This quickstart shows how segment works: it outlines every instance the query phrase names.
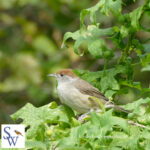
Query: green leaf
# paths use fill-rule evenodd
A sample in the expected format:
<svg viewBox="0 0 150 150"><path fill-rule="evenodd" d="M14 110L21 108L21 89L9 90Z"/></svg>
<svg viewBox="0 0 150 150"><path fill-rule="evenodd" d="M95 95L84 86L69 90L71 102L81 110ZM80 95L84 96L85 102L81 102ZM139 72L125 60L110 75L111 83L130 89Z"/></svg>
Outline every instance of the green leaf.
<svg viewBox="0 0 150 150"><path fill-rule="evenodd" d="M90 19L93 24L96 24L96 15L95 17L96 11L98 11L100 8L101 7L104 5L104 0L100 0L102 1L99 1L96 5L92 7L87 9L83 9L80 14L80 22L81 28L84 28L84 22L85 18L89 13L90 15Z"/></svg>
<svg viewBox="0 0 150 150"><path fill-rule="evenodd" d="M30 127L27 131L27 137L30 138L35 137L37 132L42 124L49 122L49 123L52 122L58 123L61 122L68 123L69 125L69 120L74 116L70 116L73 115L70 113L67 115L68 112L66 111L64 106L60 106L54 109L50 109L50 105L49 104L38 108L34 107L33 105L28 103L21 109L15 113L16 114L11 115L12 119L16 121L16 120L20 118L23 119L22 125L23 124L27 125L25 126L30 126ZM70 117L70 118L68 117L69 115Z"/></svg>
<svg viewBox="0 0 150 150"><path fill-rule="evenodd" d="M62 139L60 141L58 144L58 147L60 148L63 147L61 148L68 146L74 146L79 142L81 137L82 137L87 130L89 126L89 122L86 123L80 126L72 128L71 129L69 136Z"/></svg>
<svg viewBox="0 0 150 150"><path fill-rule="evenodd" d="M25 142L25 146L28 150L29 149L33 148L32 149L34 148L39 149L39 148L43 150L44 150L48 149L46 148L46 144L45 144L40 141L28 140Z"/></svg>
<svg viewBox="0 0 150 150"><path fill-rule="evenodd" d="M142 123L142 124L146 124L147 125L147 124L150 125L150 113L145 113L145 111L144 111L144 114L142 113L142 115L141 115L137 118L138 122ZM141 110L141 109L140 109ZM140 112L141 112L141 111Z"/></svg>
<svg viewBox="0 0 150 150"><path fill-rule="evenodd" d="M57 103L54 101L50 103L49 107L50 109L54 109L58 107Z"/></svg>
<svg viewBox="0 0 150 150"><path fill-rule="evenodd" d="M149 65L150 63L150 53L145 53L147 54L141 55L141 57L142 65L145 66Z"/></svg>
<svg viewBox="0 0 150 150"><path fill-rule="evenodd" d="M101 12L105 13L108 17L109 13L110 12L111 12L116 15L120 15L121 9L122 11L122 6L121 5L122 1L120 0L114 0L116 1L112 0L103 0L104 2L104 4L102 8Z"/></svg>
<svg viewBox="0 0 150 150"><path fill-rule="evenodd" d="M92 71L82 70L74 70L74 73L81 77L82 78L87 81L92 82L97 79L102 77L103 75L103 71L91 72Z"/></svg>
<svg viewBox="0 0 150 150"><path fill-rule="evenodd" d="M103 49L106 45L104 40L102 39L96 39L98 40L93 40L88 42L88 49L92 56L94 56L96 58L101 58L103 53L103 51L102 53Z"/></svg>
<svg viewBox="0 0 150 150"><path fill-rule="evenodd" d="M87 149L83 147L73 146L63 146L62 145L61 150L87 150Z"/></svg>
<svg viewBox="0 0 150 150"><path fill-rule="evenodd" d="M98 117L97 115L98 114L92 113L91 112L92 118L90 119L96 118L94 117L92 116L95 115L97 116L96 119L98 119L98 121L91 120L93 121L100 125L101 129L102 130L103 130L106 135L106 131L111 131L111 129L114 125L118 125L127 132L128 130L128 125L126 120L119 117L112 116L112 110L110 110L106 112Z"/></svg>
<svg viewBox="0 0 150 150"><path fill-rule="evenodd" d="M131 24L133 28L135 28L137 31L139 28L139 21L141 17L143 10L143 6L139 7L130 13Z"/></svg>
<svg viewBox="0 0 150 150"><path fill-rule="evenodd" d="M100 89L100 85L99 82L96 81L100 81L99 80L103 75L103 71L92 72L84 70L75 70L74 72L81 78L86 81L90 83L92 85L98 88L99 89Z"/></svg>
<svg viewBox="0 0 150 150"><path fill-rule="evenodd" d="M117 127L119 129L124 129L122 130L126 133L128 133L129 128L126 120L118 117L112 116L112 110L108 111L103 114L99 115L94 112L91 113L91 121L89 121L77 127L73 128L71 128L71 131L68 137L64 138L59 142L58 147L58 148L80 146L82 145L85 149L87 143L90 142L92 148L96 148L96 145L98 146L97 148L99 148L98 144L99 145L106 147L107 147L107 145L104 141L106 142L107 138L106 137L110 135L111 131Z"/></svg>
<svg viewBox="0 0 150 150"><path fill-rule="evenodd" d="M84 20L86 16L90 13L89 9L83 9L80 14L80 24L82 29L84 26Z"/></svg>
<svg viewBox="0 0 150 150"><path fill-rule="evenodd" d="M107 75L101 78L101 82L100 83L102 92L106 91L107 89L118 90L120 89L120 87L117 81L114 77L109 74L110 75Z"/></svg>
<svg viewBox="0 0 150 150"><path fill-rule="evenodd" d="M130 149L134 150L138 149L138 143L140 136L141 132L140 131L137 127L132 126L131 128L130 126L129 134L127 135L123 133L118 134L118 131L117 133L116 131L117 135L115 135L113 136L122 135L118 138L114 138L110 145L110 147L114 146L119 147L121 147L125 149Z"/></svg>
<svg viewBox="0 0 150 150"><path fill-rule="evenodd" d="M142 72L149 71L150 71L150 65L148 65L146 66L141 69Z"/></svg>
<svg viewBox="0 0 150 150"><path fill-rule="evenodd" d="M132 110L132 112L128 114L129 119L131 119L135 118L142 123L149 123L150 121L149 116L148 118L149 114L148 116L149 113L146 114L146 108L147 110L149 109L150 99L149 97L148 97L144 99L142 98L141 98L138 100L132 103L126 104L128 105L122 106L122 107L128 110ZM147 106L149 107L144 107L144 104L148 104Z"/></svg>
<svg viewBox="0 0 150 150"><path fill-rule="evenodd" d="M105 92L105 96L110 100L114 99L113 98L113 95L117 92L113 90L108 90Z"/></svg>
<svg viewBox="0 0 150 150"><path fill-rule="evenodd" d="M120 87L119 84L115 78L115 77L117 74L126 73L127 71L127 70L126 66L125 66L120 65L116 66L116 68L113 68L105 70L106 74L104 77L104 72L102 71L93 72L81 70L75 70L75 73L83 79L90 83L94 86L98 88L99 90L100 88L102 92L105 92L107 90L119 90ZM100 78L101 80L99 83Z"/></svg>
<svg viewBox="0 0 150 150"><path fill-rule="evenodd" d="M74 47L74 52L79 55L81 55L84 53L80 53L80 52L79 48L82 43L86 43L88 47L88 49L92 56L96 57L94 58L98 58L102 57L102 51L106 49L106 45L104 40L99 38L100 37L106 35L110 35L114 33L114 29L113 28L99 29L97 26L93 25L89 25L87 29L82 31L81 29L81 31L77 31L73 33L69 32L65 34L63 42L63 46L64 44L65 43L67 39L71 38L75 40Z"/></svg>
<svg viewBox="0 0 150 150"><path fill-rule="evenodd" d="M65 34L63 38L63 42L61 47L63 48L65 44L66 41L70 38L75 39L73 40L77 40L80 36L80 32L78 31L77 31L73 33L71 32L69 32L65 33Z"/></svg>
<svg viewBox="0 0 150 150"><path fill-rule="evenodd" d="M106 75L102 77L100 83L102 92L105 92L107 90L119 90L120 88L119 84L115 78L116 75L121 73L125 73L126 71L126 67L124 66L119 65L117 66L115 67L117 68L113 68L106 70Z"/></svg>
<svg viewBox="0 0 150 150"><path fill-rule="evenodd" d="M135 88L141 91L142 90L140 82L136 82L128 81L121 81L120 84L126 86L133 88Z"/></svg>
<svg viewBox="0 0 150 150"><path fill-rule="evenodd" d="M121 2L121 0L102 0L100 1L94 6L90 8L82 10L80 14L80 18L81 28L84 28L84 21L86 16L90 14L90 19L93 25L94 23L95 25L97 24L96 21L96 13L100 8L101 10L101 12L106 14L108 17L109 13L110 12L111 12L116 15L119 15L122 9Z"/></svg>
<svg viewBox="0 0 150 150"><path fill-rule="evenodd" d="M132 103L130 103L124 106L124 108L131 110L140 109L138 107L142 104L149 103L150 102L150 98L146 97L148 98L144 98L146 99L141 98L138 100Z"/></svg>
<svg viewBox="0 0 150 150"><path fill-rule="evenodd" d="M120 32L122 36L122 38L124 38L128 36L129 32L129 28L125 27L126 26L121 26Z"/></svg>
<svg viewBox="0 0 150 150"><path fill-rule="evenodd" d="M150 53L150 44L146 43L148 44L143 44L142 46L144 47L144 51L147 53Z"/></svg>

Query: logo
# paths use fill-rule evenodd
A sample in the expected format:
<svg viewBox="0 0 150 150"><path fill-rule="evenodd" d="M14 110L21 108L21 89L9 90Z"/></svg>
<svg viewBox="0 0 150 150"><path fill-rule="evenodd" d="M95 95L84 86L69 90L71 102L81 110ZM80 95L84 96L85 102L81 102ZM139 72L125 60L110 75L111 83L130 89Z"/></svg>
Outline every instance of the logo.
<svg viewBox="0 0 150 150"><path fill-rule="evenodd" d="M4 148L25 148L25 129L24 125L12 124L5 124L4 126L4 123L1 127L1 147Z"/></svg>

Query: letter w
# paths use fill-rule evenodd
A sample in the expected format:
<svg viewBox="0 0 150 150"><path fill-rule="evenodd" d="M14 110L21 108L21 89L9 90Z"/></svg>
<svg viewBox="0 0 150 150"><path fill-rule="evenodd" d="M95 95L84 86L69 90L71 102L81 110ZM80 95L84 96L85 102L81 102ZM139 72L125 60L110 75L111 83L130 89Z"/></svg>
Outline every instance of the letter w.
<svg viewBox="0 0 150 150"><path fill-rule="evenodd" d="M7 137L7 139L9 143L10 147L12 144L15 146L18 139L18 136L14 137L10 136L12 137Z"/></svg>

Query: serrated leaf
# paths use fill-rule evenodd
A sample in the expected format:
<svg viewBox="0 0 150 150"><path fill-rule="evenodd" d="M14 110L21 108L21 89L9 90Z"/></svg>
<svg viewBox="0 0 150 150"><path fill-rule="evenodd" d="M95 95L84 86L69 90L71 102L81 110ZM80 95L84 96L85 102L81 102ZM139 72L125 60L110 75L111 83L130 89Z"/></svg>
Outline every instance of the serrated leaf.
<svg viewBox="0 0 150 150"><path fill-rule="evenodd" d="M130 131L128 135L128 136L124 134L124 136L119 138L114 138L110 145L110 147L114 146L121 147L125 149L130 149L134 150L138 149L138 141L140 137L141 132L140 131L137 127L131 126L129 131Z"/></svg>
<svg viewBox="0 0 150 150"><path fill-rule="evenodd" d="M122 38L127 37L129 33L129 28L125 27L126 26L121 26L120 32L122 36Z"/></svg>
<svg viewBox="0 0 150 150"><path fill-rule="evenodd" d="M140 82L135 82L125 81L121 81L120 84L123 85L133 88L135 88L139 90L142 90Z"/></svg>
<svg viewBox="0 0 150 150"><path fill-rule="evenodd" d="M138 108L141 104L150 103L150 98L148 97L144 99L142 98L141 98L138 100L132 103L130 103L124 106L124 108L131 110L138 109L140 108Z"/></svg>
<svg viewBox="0 0 150 150"><path fill-rule="evenodd" d="M35 148L38 149L39 148L43 150L44 150L48 149L46 148L46 144L45 144L40 141L28 140L25 142L25 146L28 150L29 149L33 148L31 149Z"/></svg>
<svg viewBox="0 0 150 150"><path fill-rule="evenodd" d="M98 39L96 40L92 40L88 42L88 50L91 54L93 56L96 58L101 58L103 53L103 51L102 53L103 49L106 45L104 40L102 39Z"/></svg>
<svg viewBox="0 0 150 150"><path fill-rule="evenodd" d="M94 119L94 118L96 119L91 121L93 121L97 124L99 124L101 128L104 128L104 132L108 131L112 130L111 129L114 125L118 125L122 128L127 132L128 130L128 125L126 120L119 117L112 116L112 110L110 110L108 111L103 114L99 116L93 112L91 114L92 118L90 119ZM98 117L93 117L96 116Z"/></svg>
<svg viewBox="0 0 150 150"><path fill-rule="evenodd" d="M145 114L140 116L137 118L138 122L143 123L141 124L146 124L150 125L150 113L145 113Z"/></svg>
<svg viewBox="0 0 150 150"><path fill-rule="evenodd" d="M146 113L146 109L150 108L149 107L150 102L150 98L148 97L144 99L142 98L141 98L138 100L132 103L126 104L128 105L122 106L122 107L128 110L132 110L132 112L128 114L128 117L129 119L134 118L138 118L136 119L142 123L146 123L150 122L150 120L149 116L146 116L148 115L144 113ZM147 104L148 108L141 105L146 104Z"/></svg>
<svg viewBox="0 0 150 150"><path fill-rule="evenodd" d="M72 128L71 129L69 136L62 139L60 141L58 144L59 149L60 148L68 146L74 146L79 142L81 137L82 137L89 127L89 122L85 123L85 124Z"/></svg>
<svg viewBox="0 0 150 150"><path fill-rule="evenodd" d="M130 13L131 24L133 28L134 27L137 31L139 28L139 20L142 14L143 10L143 6L139 7Z"/></svg>
<svg viewBox="0 0 150 150"><path fill-rule="evenodd" d="M125 73L126 71L126 67L124 66L119 65L117 66L115 67L117 68L113 68L106 70L106 75L102 77L100 83L102 92L106 91L107 90L119 90L120 88L119 84L115 78L116 75L121 73Z"/></svg>
<svg viewBox="0 0 150 150"><path fill-rule="evenodd" d="M122 9L121 3L123 2L120 0L114 0L116 1L112 0L104 0L104 6L102 8L101 12L105 13L108 17L109 13L110 12L111 12L116 15L119 15Z"/></svg>
<svg viewBox="0 0 150 150"><path fill-rule="evenodd" d="M65 34L63 42L63 45L67 39L70 38L71 38L75 40L74 47L74 52L79 55L81 55L84 53L80 53L80 52L79 48L82 43L86 43L88 47L89 52L93 55L91 56L97 57L95 58L100 58L102 55L102 51L104 47L105 49L106 45L104 40L99 38L101 36L105 35L109 35L113 34L114 30L113 28L99 29L97 26L93 25L89 25L87 29L83 31L77 31L73 33L69 32Z"/></svg>
<svg viewBox="0 0 150 150"><path fill-rule="evenodd" d="M61 47L63 47L66 41L70 38L71 38L75 40L79 38L80 36L80 32L78 31L75 32L71 33L73 32L69 32L65 33L63 40L63 43Z"/></svg>
<svg viewBox="0 0 150 150"><path fill-rule="evenodd" d="M50 109L49 106L50 106L49 104L38 108L34 107L33 105L28 103L21 109L12 115L11 116L12 119L15 120L19 119L19 118L23 119L22 125L23 124L27 125L25 126L30 126L30 127L27 131L27 137L30 138L35 137L37 132L42 124L49 122L53 122L57 123L60 122L64 122L69 124L69 120L72 118L67 117L72 114L67 115L67 113L64 106L60 106L54 109Z"/></svg>
<svg viewBox="0 0 150 150"><path fill-rule="evenodd" d="M85 18L89 13L90 15L90 19L93 24L96 24L96 15L95 17L96 11L98 11L104 4L104 0L100 0L102 1L99 1L96 5L92 7L87 9L83 9L80 14L80 24L82 29L84 26L84 22Z"/></svg>
<svg viewBox="0 0 150 150"><path fill-rule="evenodd" d="M114 77L110 75L105 75L107 76L102 77L100 83L102 92L106 91L107 89L118 90L120 89L120 87L117 81Z"/></svg>
<svg viewBox="0 0 150 150"><path fill-rule="evenodd" d="M100 89L100 85L101 87L101 91L104 92L107 90L119 90L119 84L115 78L115 77L117 74L126 73L127 69L126 66L119 65L117 66L116 67L116 68L107 69L105 72L106 72L106 76L104 76L104 72L102 71L93 72L81 70L77 70L74 72L83 79L87 81L99 89ZM98 80L99 81L101 78L101 82L95 82Z"/></svg>
<svg viewBox="0 0 150 150"><path fill-rule="evenodd" d="M103 71L91 72L92 71L82 70L74 70L75 73L82 78L87 81L91 82L97 79L102 77L103 75Z"/></svg>
<svg viewBox="0 0 150 150"><path fill-rule="evenodd" d="M106 14L106 15L110 14L108 13L111 12L116 15L119 15L122 9L121 2L121 0L102 0L100 1L94 6L90 8L82 10L80 16L81 28L84 27L84 21L86 16L90 14L90 19L93 25L94 23L96 26L96 12L100 9L102 10L100 11Z"/></svg>
<svg viewBox="0 0 150 150"><path fill-rule="evenodd" d="M108 90L105 92L105 96L110 100L112 100L113 95L117 92L113 90Z"/></svg>

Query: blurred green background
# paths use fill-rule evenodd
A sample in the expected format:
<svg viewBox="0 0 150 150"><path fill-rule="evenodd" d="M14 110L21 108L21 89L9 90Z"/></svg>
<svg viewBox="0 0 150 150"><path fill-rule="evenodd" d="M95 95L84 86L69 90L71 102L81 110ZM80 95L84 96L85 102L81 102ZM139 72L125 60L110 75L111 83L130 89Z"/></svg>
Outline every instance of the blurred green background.
<svg viewBox="0 0 150 150"><path fill-rule="evenodd" d="M92 71L96 70L100 70L103 68L104 60L96 60L87 54L82 57L77 56L73 51L73 44L71 40L69 43L69 47L64 50L60 50L64 33L70 31L72 32L78 30L80 25L79 14L82 9L93 6L98 1L94 0L0 0L0 124L10 122L9 115L16 111L29 101L36 106L40 106L48 103L53 100L58 100L55 88L55 80L48 78L47 74L55 72L63 68L70 68L87 69ZM140 66L136 66L134 75L135 81L142 81L142 86L149 87L149 72L140 73ZM144 2L144 0L138 0L134 2L130 0L126 0L124 6L124 12L128 12L136 8ZM115 24L115 18L111 17L107 18L103 16L99 16L101 25L105 27L111 26ZM150 35L146 33L140 32L136 36L141 40L147 39ZM136 91L131 90L131 92L123 98L134 100ZM150 18L148 22L147 16L144 15L143 22L146 27L150 24ZM120 57L118 52L115 58Z"/></svg>
<svg viewBox="0 0 150 150"><path fill-rule="evenodd" d="M84 8L88 8L96 3L96 1L90 0L21 0L0 0L0 124L3 123L9 122L9 115L7 114L12 114L28 102L32 103L36 106L40 106L45 104L57 98L56 92L54 90L55 80L48 78L47 74L58 71L63 68L70 68L68 67L77 68L75 67L83 68L79 57L71 50L73 46L71 46L66 50L60 50L64 33L68 31L74 31L78 29L80 25L79 16L80 11Z"/></svg>

